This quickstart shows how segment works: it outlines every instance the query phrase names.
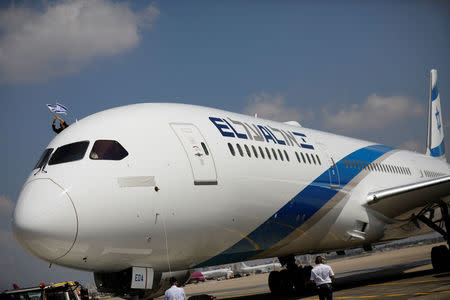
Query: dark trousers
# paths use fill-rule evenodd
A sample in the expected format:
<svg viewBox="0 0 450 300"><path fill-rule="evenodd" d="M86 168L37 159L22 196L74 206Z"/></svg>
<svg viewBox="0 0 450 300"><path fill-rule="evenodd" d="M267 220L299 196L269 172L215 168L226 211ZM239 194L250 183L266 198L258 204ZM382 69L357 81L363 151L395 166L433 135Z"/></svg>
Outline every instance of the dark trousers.
<svg viewBox="0 0 450 300"><path fill-rule="evenodd" d="M331 284L323 284L319 286L318 287L318 291L319 299L322 300L326 300L324 299L331 300L332 300L332 288Z"/></svg>

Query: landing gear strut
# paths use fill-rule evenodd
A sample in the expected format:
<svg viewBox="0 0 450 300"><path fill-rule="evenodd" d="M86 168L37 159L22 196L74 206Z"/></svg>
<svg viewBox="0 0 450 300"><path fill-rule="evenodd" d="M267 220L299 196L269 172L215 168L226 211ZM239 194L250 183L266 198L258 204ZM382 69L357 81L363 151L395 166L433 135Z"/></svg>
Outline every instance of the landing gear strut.
<svg viewBox="0 0 450 300"><path fill-rule="evenodd" d="M434 214L432 213L427 217L423 214L418 215L416 218L421 221L434 230L441 234L446 242L450 247L450 241L449 237L450 229L450 223L449 208L447 204L441 200L437 203L439 207L442 215L441 219L433 220ZM431 255L432 264L435 271L437 272L450 271L450 253L449 248L445 245L441 245L432 248ZM445 230L441 228L445 226Z"/></svg>
<svg viewBox="0 0 450 300"><path fill-rule="evenodd" d="M280 264L287 269L279 271L272 271L269 275L268 283L272 294L277 295L286 295L301 294L306 291L305 283L309 280L312 267L310 266L304 267L298 266L295 262L295 256L288 256L286 257L279 257Z"/></svg>

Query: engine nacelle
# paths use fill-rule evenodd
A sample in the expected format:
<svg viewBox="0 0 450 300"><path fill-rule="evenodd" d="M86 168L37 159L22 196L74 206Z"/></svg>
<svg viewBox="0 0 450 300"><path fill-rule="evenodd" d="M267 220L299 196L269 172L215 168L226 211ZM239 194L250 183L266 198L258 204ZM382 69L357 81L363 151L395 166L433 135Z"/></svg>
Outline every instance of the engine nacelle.
<svg viewBox="0 0 450 300"><path fill-rule="evenodd" d="M188 281L191 273L187 270L171 272L155 272L152 276L151 282L152 280L151 288L135 288L136 272L135 268L130 267L130 268L117 272L94 272L94 277L95 283L99 292L113 293L114 294L123 296L124 295L139 296L139 298L147 299L150 298L157 297L164 294L165 290L171 286L169 281L170 277L175 277L181 285Z"/></svg>

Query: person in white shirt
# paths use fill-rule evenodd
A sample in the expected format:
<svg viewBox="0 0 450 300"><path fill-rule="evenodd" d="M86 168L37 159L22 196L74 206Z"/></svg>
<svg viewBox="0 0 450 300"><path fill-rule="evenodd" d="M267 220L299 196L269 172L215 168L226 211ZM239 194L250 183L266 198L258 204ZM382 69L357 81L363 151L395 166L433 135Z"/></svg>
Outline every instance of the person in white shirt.
<svg viewBox="0 0 450 300"><path fill-rule="evenodd" d="M172 277L169 280L171 285L173 285L168 289L167 289L165 293L164 300L185 300L186 298L185 293L183 288L178 287L178 282L176 278Z"/></svg>
<svg viewBox="0 0 450 300"><path fill-rule="evenodd" d="M319 297L320 300L332 300L332 287L331 283L335 278L332 268L328 265L323 263L324 258L318 255L315 260L316 265L311 271L310 284L315 283L318 289Z"/></svg>

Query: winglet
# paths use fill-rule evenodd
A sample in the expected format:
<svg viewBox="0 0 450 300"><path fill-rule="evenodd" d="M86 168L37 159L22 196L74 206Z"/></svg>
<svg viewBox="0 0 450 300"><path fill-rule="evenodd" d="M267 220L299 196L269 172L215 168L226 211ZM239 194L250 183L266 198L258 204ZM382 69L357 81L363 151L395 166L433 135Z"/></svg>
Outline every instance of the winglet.
<svg viewBox="0 0 450 300"><path fill-rule="evenodd" d="M430 72L430 90L428 123L427 151L427 155L445 160L446 159L445 154L444 129L441 111L440 96L438 88L437 74L437 70L433 69Z"/></svg>

